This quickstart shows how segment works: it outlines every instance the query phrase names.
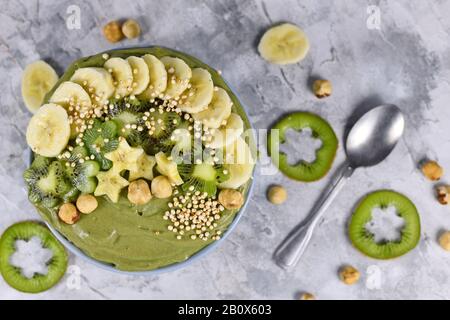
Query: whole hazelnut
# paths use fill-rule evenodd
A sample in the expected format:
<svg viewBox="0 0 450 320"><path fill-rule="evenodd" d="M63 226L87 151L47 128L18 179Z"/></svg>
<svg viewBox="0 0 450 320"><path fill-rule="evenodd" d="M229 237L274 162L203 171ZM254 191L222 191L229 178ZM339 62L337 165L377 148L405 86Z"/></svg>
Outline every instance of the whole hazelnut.
<svg viewBox="0 0 450 320"><path fill-rule="evenodd" d="M269 201L274 204L280 204L286 201L287 197L287 192L285 188L281 186L277 185L274 185L269 188L267 195Z"/></svg>
<svg viewBox="0 0 450 320"><path fill-rule="evenodd" d="M332 92L332 86L330 81L321 79L317 79L319 80L315 80L313 84L313 91L317 98L322 98L330 96Z"/></svg>
<svg viewBox="0 0 450 320"><path fill-rule="evenodd" d="M65 223L71 225L75 223L80 219L80 215L75 206L71 203L65 203L59 208L58 215L61 220Z"/></svg>
<svg viewBox="0 0 450 320"><path fill-rule="evenodd" d="M131 39L138 37L140 35L141 31L139 23L135 20L133 19L129 19L123 23L122 28L122 32L125 36L126 38Z"/></svg>
<svg viewBox="0 0 450 320"><path fill-rule="evenodd" d="M151 183L151 191L153 195L157 198L167 198L171 196L172 194L172 186L169 179L165 176L161 175L154 178Z"/></svg>
<svg viewBox="0 0 450 320"><path fill-rule="evenodd" d="M443 173L443 168L435 161L429 160L431 161L427 161L422 165L421 170L425 177L432 181L436 181L438 180L442 177Z"/></svg>
<svg viewBox="0 0 450 320"><path fill-rule="evenodd" d="M123 34L122 32L120 23L117 21L112 21L108 23L103 27L103 32L104 36L109 42L114 43L115 43L123 39Z"/></svg>
<svg viewBox="0 0 450 320"><path fill-rule="evenodd" d="M244 202L244 198L241 192L238 191L233 189L224 189L220 191L218 198L219 202L227 209L232 210L241 208Z"/></svg>
<svg viewBox="0 0 450 320"><path fill-rule="evenodd" d="M444 231L439 237L439 243L442 248L447 251L450 251L450 231Z"/></svg>
<svg viewBox="0 0 450 320"><path fill-rule="evenodd" d="M79 196L76 202L76 206L81 213L88 214L92 213L97 207L98 206L98 202L95 196L88 194L84 194Z"/></svg>
<svg viewBox="0 0 450 320"><path fill-rule="evenodd" d="M448 185L442 185L436 187L437 198L439 202L443 205L447 205L450 201L450 186Z"/></svg>
<svg viewBox="0 0 450 320"><path fill-rule="evenodd" d="M134 181L129 184L128 189L128 194L127 196L129 201L134 204L138 205L142 205L147 203L151 200L152 196L150 189L147 182L143 179L139 179Z"/></svg>
<svg viewBox="0 0 450 320"><path fill-rule="evenodd" d="M316 298L313 294L306 292L302 293L301 293L299 297L299 300L316 300Z"/></svg>
<svg viewBox="0 0 450 320"><path fill-rule="evenodd" d="M339 271L339 276L341 280L341 281L348 285L351 285L359 281L360 275L359 271L355 268L351 266L343 266Z"/></svg>

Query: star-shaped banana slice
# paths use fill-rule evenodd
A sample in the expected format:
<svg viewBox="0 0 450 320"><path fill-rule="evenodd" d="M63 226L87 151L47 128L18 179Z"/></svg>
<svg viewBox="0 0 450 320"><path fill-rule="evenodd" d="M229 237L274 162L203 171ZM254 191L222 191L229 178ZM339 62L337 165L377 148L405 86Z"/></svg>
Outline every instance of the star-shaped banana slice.
<svg viewBox="0 0 450 320"><path fill-rule="evenodd" d="M119 136L119 144L117 149L104 155L105 157L113 162L113 169L119 173L124 170L134 171L138 170L138 159L144 152L142 148L134 148L130 147L125 138Z"/></svg>
<svg viewBox="0 0 450 320"><path fill-rule="evenodd" d="M145 152L138 158L137 163L137 169L135 170L130 170L129 177L129 181L131 181L135 180L139 178L144 178L148 180L152 180L153 178L153 167L155 166L156 162L155 157L147 155Z"/></svg>
<svg viewBox="0 0 450 320"><path fill-rule="evenodd" d="M120 193L123 188L129 185L129 182L120 175L120 171L116 171L113 167L111 169L105 172L105 171L100 172L97 174L98 184L95 190L94 195L96 196L107 195L112 202L116 203L118 202Z"/></svg>

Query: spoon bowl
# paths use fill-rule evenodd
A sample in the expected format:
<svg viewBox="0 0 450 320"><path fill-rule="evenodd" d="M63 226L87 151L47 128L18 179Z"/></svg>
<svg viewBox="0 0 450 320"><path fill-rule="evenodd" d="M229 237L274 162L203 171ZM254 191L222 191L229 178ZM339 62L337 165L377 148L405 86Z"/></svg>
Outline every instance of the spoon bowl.
<svg viewBox="0 0 450 320"><path fill-rule="evenodd" d="M372 109L366 113L357 121L348 134L346 142L346 151L349 164L354 168L359 167L363 167L374 166L386 158L391 152L402 135L405 123L404 118L400 110L397 106L390 104L381 105Z"/></svg>

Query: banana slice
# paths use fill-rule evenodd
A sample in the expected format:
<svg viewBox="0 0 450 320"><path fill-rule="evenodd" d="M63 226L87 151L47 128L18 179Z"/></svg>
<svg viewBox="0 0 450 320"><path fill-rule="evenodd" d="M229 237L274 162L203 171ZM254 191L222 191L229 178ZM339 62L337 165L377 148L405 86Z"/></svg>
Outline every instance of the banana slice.
<svg viewBox="0 0 450 320"><path fill-rule="evenodd" d="M113 83L113 79L110 73L103 68L91 67L87 67L85 68L81 68L75 71L70 80L82 86L88 93L91 97L92 102L96 104L106 104L108 99L112 96L115 90Z"/></svg>
<svg viewBox="0 0 450 320"><path fill-rule="evenodd" d="M67 109L71 106L74 107L79 107L83 110L87 110L91 109L92 103L88 93L78 84L70 81L65 81L59 85L50 98L49 102L61 105L62 106Z"/></svg>
<svg viewBox="0 0 450 320"><path fill-rule="evenodd" d="M305 33L298 27L292 24L286 23L271 28L263 34L257 49L263 58L270 62L283 65L296 63L304 59L309 50L309 41Z"/></svg>
<svg viewBox="0 0 450 320"><path fill-rule="evenodd" d="M164 93L166 99L179 97L187 88L190 80L192 76L192 72L190 68L182 59L173 57L166 56L161 58L161 61L164 65L167 72L167 87Z"/></svg>
<svg viewBox="0 0 450 320"><path fill-rule="evenodd" d="M103 67L112 75L114 82L113 82L115 88L114 97L119 98L130 95L132 90L133 76L133 72L131 67L127 60L118 57L114 57L109 59L105 62Z"/></svg>
<svg viewBox="0 0 450 320"><path fill-rule="evenodd" d="M231 113L232 101L228 94L223 88L218 88L214 91L211 103L209 105L206 110L196 113L192 115L194 120L202 122L205 127L216 129L220 127L224 120L228 119Z"/></svg>
<svg viewBox="0 0 450 320"><path fill-rule="evenodd" d="M131 67L133 75L133 79L132 88L131 94L136 95L140 94L148 87L150 80L149 68L143 59L135 56L131 56L126 59Z"/></svg>
<svg viewBox="0 0 450 320"><path fill-rule="evenodd" d="M226 121L226 125L214 131L211 137L211 139L208 143L210 148L216 149L217 148L221 148L231 144L243 133L244 126L242 118L236 113L232 113Z"/></svg>
<svg viewBox="0 0 450 320"><path fill-rule="evenodd" d="M227 170L229 174L229 179L219 184L219 188L229 188L234 189L238 188L247 182L251 178L255 162L252 152L250 148L246 142L239 136L232 145L227 146L225 150L225 165L224 163L225 170Z"/></svg>
<svg viewBox="0 0 450 320"><path fill-rule="evenodd" d="M177 168L177 164L173 161L168 159L164 153L160 152L155 155L155 157L157 165L157 169L160 173L168 178L172 184L179 185L183 184L183 181L179 173Z"/></svg>
<svg viewBox="0 0 450 320"><path fill-rule="evenodd" d="M149 70L150 80L148 88L140 95L140 98L150 100L156 97L165 91L167 86L167 72L163 63L159 59L154 56L150 54L147 54L142 57L147 66Z"/></svg>
<svg viewBox="0 0 450 320"><path fill-rule="evenodd" d="M70 126L67 112L63 107L52 103L41 106L29 122L26 133L26 140L32 151L42 156L49 157L56 157L63 151L69 141L70 133Z"/></svg>
<svg viewBox="0 0 450 320"><path fill-rule="evenodd" d="M75 138L79 133L77 124L74 120L73 114L70 110L71 106L77 113L81 114L85 114L92 109L92 103L88 93L78 84L70 81L66 81L61 83L50 98L49 102L61 105L68 111L69 117L69 121L71 124L71 138Z"/></svg>
<svg viewBox="0 0 450 320"><path fill-rule="evenodd" d="M46 94L51 90L58 80L58 76L52 67L44 61L40 60L26 66L22 76L21 87L22 97L27 108L33 113L40 107Z"/></svg>
<svg viewBox="0 0 450 320"><path fill-rule="evenodd" d="M207 108L212 99L214 91L214 87L212 79L210 73L206 70L202 68L196 68L192 70L192 76L190 82L191 87L184 92L182 96L186 95L186 98L180 102L180 109L185 112L188 112L194 114L204 110Z"/></svg>

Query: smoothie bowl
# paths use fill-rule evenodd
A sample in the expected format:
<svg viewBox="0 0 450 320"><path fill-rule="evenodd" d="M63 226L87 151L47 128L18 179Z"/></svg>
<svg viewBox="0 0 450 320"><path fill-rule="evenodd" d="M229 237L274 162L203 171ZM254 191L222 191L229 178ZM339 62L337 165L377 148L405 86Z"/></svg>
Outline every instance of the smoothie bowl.
<svg viewBox="0 0 450 320"><path fill-rule="evenodd" d="M162 47L150 47L116 50L81 59L73 63L46 96L43 104L32 118L27 129L27 141L33 152L32 163L24 174L30 200L58 239L72 251L105 268L122 272L149 273L176 268L214 248L232 229L237 222L248 198L251 187L255 156L250 124L241 104L217 71L189 55Z"/></svg>

